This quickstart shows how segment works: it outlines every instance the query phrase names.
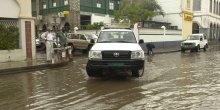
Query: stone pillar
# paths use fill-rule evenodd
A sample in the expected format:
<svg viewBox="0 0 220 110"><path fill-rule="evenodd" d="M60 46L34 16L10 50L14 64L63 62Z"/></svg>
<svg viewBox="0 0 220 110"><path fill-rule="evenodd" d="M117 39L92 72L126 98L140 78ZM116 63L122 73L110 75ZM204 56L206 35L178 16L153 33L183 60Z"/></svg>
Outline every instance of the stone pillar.
<svg viewBox="0 0 220 110"><path fill-rule="evenodd" d="M20 30L20 37L21 43L21 47L23 51L26 55L26 59L34 59L36 58L36 54L35 37L35 26L34 19L32 17L31 0L16 0L20 7L20 12L18 17L19 19L19 26L18 26Z"/></svg>
<svg viewBox="0 0 220 110"><path fill-rule="evenodd" d="M31 18L32 17L32 13L31 9L32 11L31 6L31 0L17 0L18 5L19 3L20 8L20 12L19 17L22 18Z"/></svg>
<svg viewBox="0 0 220 110"><path fill-rule="evenodd" d="M80 27L80 0L69 0L70 10L69 19L70 27L73 32L74 28L75 27L81 28Z"/></svg>

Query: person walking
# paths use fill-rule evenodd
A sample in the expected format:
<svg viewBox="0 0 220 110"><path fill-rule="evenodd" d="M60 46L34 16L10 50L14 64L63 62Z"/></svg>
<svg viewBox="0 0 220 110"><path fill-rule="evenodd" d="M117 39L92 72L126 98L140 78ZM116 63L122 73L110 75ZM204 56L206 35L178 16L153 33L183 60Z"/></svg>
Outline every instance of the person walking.
<svg viewBox="0 0 220 110"><path fill-rule="evenodd" d="M57 33L57 37L59 38L59 43L61 48L64 48L66 45L66 39L67 41L65 30L63 27L62 30Z"/></svg>
<svg viewBox="0 0 220 110"><path fill-rule="evenodd" d="M146 45L147 49L147 55L148 55L152 56L153 54L153 48L155 48L155 45L151 43L147 43Z"/></svg>
<svg viewBox="0 0 220 110"><path fill-rule="evenodd" d="M41 38L45 40L46 50L46 59L48 63L52 63L53 48L53 43L55 42L54 38L55 40L55 35L51 32L51 28L48 27L46 32L44 32L41 36Z"/></svg>

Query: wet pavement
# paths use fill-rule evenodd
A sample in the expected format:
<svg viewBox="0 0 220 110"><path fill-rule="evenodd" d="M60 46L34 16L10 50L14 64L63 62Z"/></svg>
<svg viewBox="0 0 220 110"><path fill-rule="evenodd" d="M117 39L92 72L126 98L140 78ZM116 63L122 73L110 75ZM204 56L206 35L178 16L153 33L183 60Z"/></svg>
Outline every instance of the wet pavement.
<svg viewBox="0 0 220 110"><path fill-rule="evenodd" d="M197 53L196 52L192 53L188 52L184 53L177 52L173 53L159 54L154 55L151 62L148 62L146 57L145 73L143 77L139 78L120 78L112 77L99 79L97 78L89 78L86 74L85 68L87 60L87 55L79 54L74 55L73 61L66 66L53 69L48 69L37 71L24 73L14 74L0 75L0 110L21 110L32 109L30 110L47 109L52 110L56 109L73 110L83 110L87 109L92 110L110 109L117 110L149 110L147 109L166 110L216 110L220 109L220 62L220 47L216 47L206 52L201 51Z"/></svg>

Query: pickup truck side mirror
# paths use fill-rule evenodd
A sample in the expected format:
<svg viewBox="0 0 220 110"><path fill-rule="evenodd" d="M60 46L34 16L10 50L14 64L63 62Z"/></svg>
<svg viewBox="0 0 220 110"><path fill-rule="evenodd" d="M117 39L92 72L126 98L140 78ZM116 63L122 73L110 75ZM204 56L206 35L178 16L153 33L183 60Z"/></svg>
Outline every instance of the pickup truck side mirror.
<svg viewBox="0 0 220 110"><path fill-rule="evenodd" d="M143 44L144 42L143 38L142 40L141 38L139 41L139 44Z"/></svg>
<svg viewBox="0 0 220 110"><path fill-rule="evenodd" d="M95 43L94 39L92 39L91 38L90 43Z"/></svg>

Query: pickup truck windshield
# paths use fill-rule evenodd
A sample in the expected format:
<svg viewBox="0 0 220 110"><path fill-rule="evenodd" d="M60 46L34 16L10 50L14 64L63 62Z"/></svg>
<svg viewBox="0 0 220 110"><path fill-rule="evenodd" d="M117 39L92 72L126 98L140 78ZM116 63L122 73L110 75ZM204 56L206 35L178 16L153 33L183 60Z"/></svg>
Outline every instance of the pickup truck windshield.
<svg viewBox="0 0 220 110"><path fill-rule="evenodd" d="M100 32L97 43L107 43L111 42L112 43L137 43L136 40L135 36L134 36L133 32L127 31L102 31L104 32Z"/></svg>
<svg viewBox="0 0 220 110"><path fill-rule="evenodd" d="M200 35L190 35L189 38L191 40L200 40Z"/></svg>

